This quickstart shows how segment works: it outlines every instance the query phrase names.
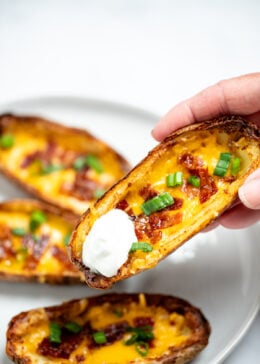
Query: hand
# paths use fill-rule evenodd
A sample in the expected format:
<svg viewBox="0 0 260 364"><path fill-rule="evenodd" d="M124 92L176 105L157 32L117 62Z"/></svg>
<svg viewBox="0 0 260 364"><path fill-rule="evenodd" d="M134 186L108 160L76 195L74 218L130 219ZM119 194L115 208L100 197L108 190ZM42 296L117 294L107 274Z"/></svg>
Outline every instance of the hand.
<svg viewBox="0 0 260 364"><path fill-rule="evenodd" d="M227 114L234 114L244 116L246 120L253 121L260 127L260 73L244 75L239 77L221 81L214 85L202 91L193 97L178 104L165 115L158 123L155 127L152 132L153 137L159 141L163 140L170 133L179 128L193 123L197 121L208 120L212 118ZM260 219L260 168L248 177L245 183L239 190L240 203L235 206L223 214L217 221L217 223L229 228L243 228L251 225Z"/></svg>

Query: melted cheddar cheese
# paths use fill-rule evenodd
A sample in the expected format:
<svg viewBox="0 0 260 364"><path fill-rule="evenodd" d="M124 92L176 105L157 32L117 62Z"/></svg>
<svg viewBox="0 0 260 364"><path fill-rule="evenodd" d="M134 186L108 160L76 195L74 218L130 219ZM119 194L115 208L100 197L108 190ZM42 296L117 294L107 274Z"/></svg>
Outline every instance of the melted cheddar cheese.
<svg viewBox="0 0 260 364"><path fill-rule="evenodd" d="M152 318L154 323L153 330L154 337L153 342L148 352L147 357L151 359L167 354L170 348L175 347L176 349L181 345L188 341L193 333L185 316L174 312L170 312L160 306L150 306L144 303L144 295L139 295L139 302L122 303L112 304L107 302L99 306L92 306L83 313L72 319L80 325L84 325L88 322L94 330L103 330L107 325L115 324L124 320L132 326L136 317L145 317ZM125 345L125 341L130 337L127 331L121 339L107 345L100 345L99 347L89 348L89 338L85 337L77 346L70 355L69 359L64 359L39 355L37 355L37 349L41 341L49 335L49 322L45 314L41 312L39 317L32 316L37 322L37 328L33 325L25 330L27 332L23 334L23 347L24 352L33 353L39 363L74 363L95 364L99 363L110 364L126 364L133 361L135 363L142 363L144 359L136 350L134 345ZM115 308L123 313L121 317L117 317L114 313ZM80 357L81 361L76 360Z"/></svg>

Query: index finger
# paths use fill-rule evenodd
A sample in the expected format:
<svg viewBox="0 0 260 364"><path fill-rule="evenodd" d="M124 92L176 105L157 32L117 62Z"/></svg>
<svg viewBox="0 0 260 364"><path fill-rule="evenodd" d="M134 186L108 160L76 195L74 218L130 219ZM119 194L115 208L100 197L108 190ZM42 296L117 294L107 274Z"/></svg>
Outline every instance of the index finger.
<svg viewBox="0 0 260 364"><path fill-rule="evenodd" d="M173 131L179 128L193 123L193 122L206 120L215 117L226 114L250 115L250 119L260 119L260 73L253 73L226 80L221 81L214 85L207 88L191 98L178 104L165 115L154 128L152 132L153 137L159 141L163 139Z"/></svg>

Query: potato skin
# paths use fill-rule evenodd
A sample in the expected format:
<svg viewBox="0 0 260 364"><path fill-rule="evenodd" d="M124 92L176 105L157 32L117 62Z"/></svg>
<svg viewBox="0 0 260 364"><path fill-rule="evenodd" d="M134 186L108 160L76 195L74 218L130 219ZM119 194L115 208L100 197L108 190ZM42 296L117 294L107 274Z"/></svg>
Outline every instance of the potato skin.
<svg viewBox="0 0 260 364"><path fill-rule="evenodd" d="M237 196L238 190L250 173L257 169L260 165L260 132L256 125L248 122L241 117L235 116L225 116L217 119L196 123L178 130L170 135L150 152L149 154L120 181L115 185L91 208L82 216L73 234L69 248L72 260L84 273L86 282L91 287L104 289L108 288L114 283L151 268L197 233L203 229L232 205ZM134 257L130 262L129 260L118 270L117 275L110 277L106 277L100 274L96 274L90 271L82 262L81 253L84 240L95 220L116 206L119 201L126 196L129 190L135 185L149 182L149 172L159 166L160 161L168 151L177 148L182 137L186 135L192 136L200 142L196 135L203 135L204 132L215 133L223 133L229 138L231 138L235 147L238 139L241 143L237 149L238 153L244 153L247 161L245 165L243 173L234 181L230 182L225 182L226 188L215 194L209 202L202 204L196 219L189 225L183 227L177 235L169 235L165 241L169 247L151 265L144 263L142 267L133 268Z"/></svg>
<svg viewBox="0 0 260 364"><path fill-rule="evenodd" d="M19 273L10 271L8 272L4 271L0 269L0 281L21 282L35 282L53 284L78 284L83 282L83 278L81 273L74 269L70 271L64 266L64 271L58 274L50 270L49 272L44 274L40 274L37 272L37 268L26 272L22 269ZM16 199L5 201L0 203L0 213L3 212L7 214L10 213L24 213L29 214L35 210L39 210L43 212L48 216L60 217L63 221L63 223L72 229L76 225L78 218L78 216L72 213L65 211L53 206L40 201L29 199ZM29 221L29 215L28 218Z"/></svg>
<svg viewBox="0 0 260 364"><path fill-rule="evenodd" d="M126 293L111 293L108 294L73 300L60 305L23 312L12 318L8 326L6 352L10 359L19 364L38 364L37 357L34 358L34 353L24 352L21 348L23 340L23 335L33 326L36 330L38 322L67 320L72 321L78 316L84 317L84 313L94 306L99 306L105 303L124 305L139 301L139 293L130 294ZM184 364L195 358L196 355L207 346L211 329L208 321L200 310L184 300L170 295L154 294L145 294L146 304L150 306L162 307L170 312L176 312L185 316L192 331L191 335L184 343L177 347L173 346L170 347L168 353L156 358L152 359L148 356L142 359L142 363L175 364ZM44 363L51 363L51 360ZM132 360L129 364L133 363Z"/></svg>
<svg viewBox="0 0 260 364"><path fill-rule="evenodd" d="M106 166L110 175L110 181L106 183L105 190L125 175L129 171L130 166L127 160L115 150L107 144L90 133L86 130L70 127L35 116L22 116L11 114L2 114L0 117L0 135L5 133L12 134L15 138L18 131L21 135L21 130L25 131L23 138L23 143L30 147L31 142L30 138L38 143L38 148L30 150L33 152L41 149L43 140L47 143L50 141L63 149L80 156L86 154L91 153L95 154L102 159L106 160ZM35 197L60 208L76 214L81 215L97 198L92 196L78 197L79 193L80 187L71 187L77 194L70 196L70 193L58 191L46 191L43 187L50 177L49 175L42 177L44 180L36 184L31 180L24 178L24 168L22 171L18 162L17 168L12 168L13 158L3 159L1 154L8 153L8 149L0 149L0 171L10 180ZM75 180L76 171L70 166L69 176L63 178L64 185L71 183ZM21 151L17 154L21 154L25 151ZM26 132L28 135L26 141ZM63 171L57 172L57 175ZM54 180L51 179L52 185Z"/></svg>

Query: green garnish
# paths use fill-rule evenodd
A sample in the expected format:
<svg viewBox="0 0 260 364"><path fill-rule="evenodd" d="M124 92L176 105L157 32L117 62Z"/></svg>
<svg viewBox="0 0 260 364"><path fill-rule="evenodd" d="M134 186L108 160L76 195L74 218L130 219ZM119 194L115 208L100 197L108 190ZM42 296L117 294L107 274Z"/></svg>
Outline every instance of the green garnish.
<svg viewBox="0 0 260 364"><path fill-rule="evenodd" d="M4 149L6 149L11 148L14 144L14 137L10 134L4 134L0 136L0 147Z"/></svg>
<svg viewBox="0 0 260 364"><path fill-rule="evenodd" d="M32 212L30 220L30 231L34 232L39 226L47 220L47 218L45 214L41 211L40 210L36 210Z"/></svg>
<svg viewBox="0 0 260 364"><path fill-rule="evenodd" d="M231 175L233 176L237 175L240 169L241 163L241 159L238 157L234 157L231 161Z"/></svg>
<svg viewBox="0 0 260 364"><path fill-rule="evenodd" d="M43 166L40 173L43 175L49 174L63 169L64 167L61 165L57 165L51 164L47 166Z"/></svg>
<svg viewBox="0 0 260 364"><path fill-rule="evenodd" d="M144 357L147 356L149 349L149 344L146 342L145 342L139 341L141 342L136 342L135 344L135 348L138 353L142 356Z"/></svg>
<svg viewBox="0 0 260 364"><path fill-rule="evenodd" d="M93 169L98 173L99 173L99 174L103 172L103 167L101 163L100 164L100 160L95 156L93 155L90 155L86 156L86 165Z"/></svg>
<svg viewBox="0 0 260 364"><path fill-rule="evenodd" d="M114 310L112 311L114 315L120 318L121 317L123 317L123 312L117 308L114 308L116 309L112 309Z"/></svg>
<svg viewBox="0 0 260 364"><path fill-rule="evenodd" d="M103 172L103 167L100 161L96 156L92 155L88 155L84 157L79 157L75 160L73 164L73 168L79 171L83 169L83 168L87 166L91 168L97 172L99 174Z"/></svg>
<svg viewBox="0 0 260 364"><path fill-rule="evenodd" d="M70 241L71 235L71 233L69 233L65 235L63 241L66 246L68 246Z"/></svg>
<svg viewBox="0 0 260 364"><path fill-rule="evenodd" d="M64 325L64 329L65 328L69 331L76 334L80 332L81 330L82 332L82 326L81 326L75 322L68 322Z"/></svg>
<svg viewBox="0 0 260 364"><path fill-rule="evenodd" d="M102 331L97 332L93 333L93 337L94 341L98 344L103 344L107 342L107 340L104 332Z"/></svg>
<svg viewBox="0 0 260 364"><path fill-rule="evenodd" d="M106 190L99 188L101 189L96 189L93 194L95 199L98 199L104 195L105 191Z"/></svg>
<svg viewBox="0 0 260 364"><path fill-rule="evenodd" d="M11 233L16 236L22 236L26 235L26 229L21 227L18 227L11 229Z"/></svg>
<svg viewBox="0 0 260 364"><path fill-rule="evenodd" d="M73 168L79 171L80 170L81 170L85 167L86 163L85 161L85 157L78 157L73 163Z"/></svg>
<svg viewBox="0 0 260 364"><path fill-rule="evenodd" d="M136 351L142 356L146 356L148 352L149 348L149 346L148 342L154 339L154 335L152 331L152 326L148 325L144 326L138 327L128 327L127 331L129 331L133 333L131 337L123 343L128 346L134 344L135 344Z"/></svg>
<svg viewBox="0 0 260 364"><path fill-rule="evenodd" d="M51 343L61 344L61 327L59 323L54 322L50 322L49 326L50 332L49 339Z"/></svg>
<svg viewBox="0 0 260 364"><path fill-rule="evenodd" d="M169 187L181 186L183 183L183 173L179 171L168 175L166 178L166 185Z"/></svg>
<svg viewBox="0 0 260 364"><path fill-rule="evenodd" d="M151 252L153 250L153 246L150 244L146 242L136 242L132 243L132 245L130 249L130 252L134 252L138 250L140 250L144 252Z"/></svg>
<svg viewBox="0 0 260 364"><path fill-rule="evenodd" d="M221 153L219 159L215 168L213 174L220 177L224 177L227 172L230 162L231 157L231 153Z"/></svg>
<svg viewBox="0 0 260 364"><path fill-rule="evenodd" d="M144 213L144 214L149 216L152 213L163 209L168 206L172 205L174 203L174 199L173 198L168 192L164 192L146 201L142 204L141 208Z"/></svg>
<svg viewBox="0 0 260 364"><path fill-rule="evenodd" d="M190 176L188 179L188 183L189 183L195 187L198 188L200 187L200 178L196 176Z"/></svg>
<svg viewBox="0 0 260 364"><path fill-rule="evenodd" d="M16 252L16 257L17 261L22 262L25 260L28 254L28 250L25 246L21 246Z"/></svg>

